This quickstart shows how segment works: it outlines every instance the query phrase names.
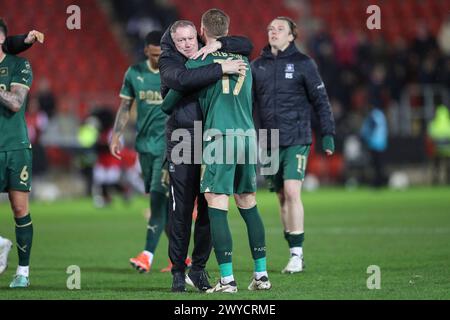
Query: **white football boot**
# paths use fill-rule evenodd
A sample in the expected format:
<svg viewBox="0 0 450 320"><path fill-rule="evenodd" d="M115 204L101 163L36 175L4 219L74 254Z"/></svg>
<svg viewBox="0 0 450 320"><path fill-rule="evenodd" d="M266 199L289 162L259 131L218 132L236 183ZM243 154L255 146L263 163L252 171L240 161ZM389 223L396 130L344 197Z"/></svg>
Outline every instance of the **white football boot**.
<svg viewBox="0 0 450 320"><path fill-rule="evenodd" d="M272 286L268 278L269 277L264 276L257 280L255 279L257 278L253 278L252 281L248 287L248 290L252 291L259 290L267 290L271 289Z"/></svg>
<svg viewBox="0 0 450 320"><path fill-rule="evenodd" d="M232 281L226 284L222 284L220 280L219 281L216 286L205 291L208 293L222 292L227 293L235 293L238 291L237 286L235 281Z"/></svg>
<svg viewBox="0 0 450 320"><path fill-rule="evenodd" d="M288 264L286 266L282 271L282 273L295 273L302 272L304 268L303 256L292 255L289 260Z"/></svg>

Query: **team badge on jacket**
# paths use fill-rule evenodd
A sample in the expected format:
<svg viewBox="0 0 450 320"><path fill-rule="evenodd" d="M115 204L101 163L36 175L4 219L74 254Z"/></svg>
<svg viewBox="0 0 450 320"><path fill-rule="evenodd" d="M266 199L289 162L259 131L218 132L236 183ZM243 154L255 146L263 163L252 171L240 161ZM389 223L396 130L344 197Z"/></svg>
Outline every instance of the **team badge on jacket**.
<svg viewBox="0 0 450 320"><path fill-rule="evenodd" d="M285 78L288 79L293 79L293 72L295 71L294 64L286 64L285 73Z"/></svg>
<svg viewBox="0 0 450 320"><path fill-rule="evenodd" d="M285 72L288 73L293 73L295 71L294 64L286 64Z"/></svg>

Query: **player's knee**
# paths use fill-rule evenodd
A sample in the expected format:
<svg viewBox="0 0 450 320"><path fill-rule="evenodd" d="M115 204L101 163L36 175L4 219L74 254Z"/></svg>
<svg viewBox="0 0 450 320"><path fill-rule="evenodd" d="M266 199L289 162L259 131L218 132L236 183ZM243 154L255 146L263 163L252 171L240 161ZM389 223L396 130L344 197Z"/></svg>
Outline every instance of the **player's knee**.
<svg viewBox="0 0 450 320"><path fill-rule="evenodd" d="M236 193L235 197L236 203L239 208L242 208L247 209L256 206L256 193L248 193L250 194L237 195Z"/></svg>
<svg viewBox="0 0 450 320"><path fill-rule="evenodd" d="M28 213L28 206L25 204L11 203L11 208L16 218L20 218L26 216Z"/></svg>
<svg viewBox="0 0 450 320"><path fill-rule="evenodd" d="M226 195L207 193L205 193L205 199L207 200L208 206L208 207L212 207L218 209L228 211L228 201L229 197Z"/></svg>
<svg viewBox="0 0 450 320"><path fill-rule="evenodd" d="M289 201L289 202L298 200L299 198L300 200L300 191L298 188L294 187L289 187L284 189L284 195L285 201Z"/></svg>
<svg viewBox="0 0 450 320"><path fill-rule="evenodd" d="M213 202L215 198L214 197L213 195L209 193L205 193L204 196L208 204L208 205L212 202Z"/></svg>

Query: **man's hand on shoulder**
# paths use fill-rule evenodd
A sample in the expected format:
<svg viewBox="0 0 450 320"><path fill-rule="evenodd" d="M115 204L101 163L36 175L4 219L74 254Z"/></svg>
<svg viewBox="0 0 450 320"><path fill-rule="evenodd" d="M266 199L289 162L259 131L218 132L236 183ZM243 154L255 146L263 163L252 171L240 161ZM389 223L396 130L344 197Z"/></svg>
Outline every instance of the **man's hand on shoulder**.
<svg viewBox="0 0 450 320"><path fill-rule="evenodd" d="M219 41L215 41L207 45L206 45L200 49L197 53L192 56L191 59L196 59L201 56L202 56L202 60L204 60L208 54L215 52L218 50L220 50L222 46L222 43Z"/></svg>

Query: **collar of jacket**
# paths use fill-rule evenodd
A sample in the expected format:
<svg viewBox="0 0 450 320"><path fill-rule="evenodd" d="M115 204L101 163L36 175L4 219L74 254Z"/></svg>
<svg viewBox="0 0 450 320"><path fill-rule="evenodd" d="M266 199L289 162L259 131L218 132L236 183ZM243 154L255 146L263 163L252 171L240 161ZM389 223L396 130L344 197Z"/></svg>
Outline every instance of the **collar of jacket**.
<svg viewBox="0 0 450 320"><path fill-rule="evenodd" d="M290 56L298 52L298 50L294 42L294 41L289 44L289 46L283 51L279 52L276 58L281 58ZM272 54L270 45L267 45L267 46L263 48L261 55L262 57L266 58L275 59L275 56Z"/></svg>

